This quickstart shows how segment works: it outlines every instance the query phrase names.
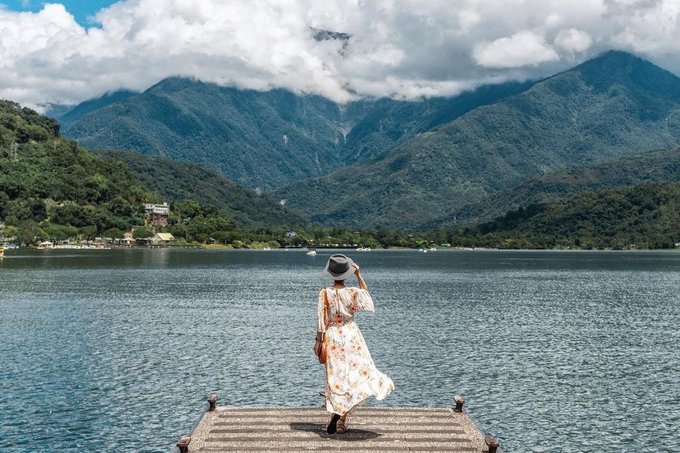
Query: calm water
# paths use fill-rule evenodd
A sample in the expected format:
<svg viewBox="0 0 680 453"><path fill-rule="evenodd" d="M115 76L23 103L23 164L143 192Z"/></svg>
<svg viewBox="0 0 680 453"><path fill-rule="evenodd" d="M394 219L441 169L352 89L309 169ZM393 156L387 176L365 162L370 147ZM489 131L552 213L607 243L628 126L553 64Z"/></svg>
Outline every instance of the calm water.
<svg viewBox="0 0 680 453"><path fill-rule="evenodd" d="M324 282L319 275L329 252L311 258L300 252L225 252L166 250L118 250L79 252L11 251L0 264L0 452L74 451L169 451L181 433L190 430L204 409L207 395L216 390L222 397L221 404L296 406L320 405L323 373L311 351L314 336L316 293ZM351 253L362 266L377 307L376 314L360 314L359 323L379 368L391 376L397 388L383 405L450 406L454 393L464 394L469 412L483 429L498 436L507 452L644 452L675 451L680 417L680 253L606 252L439 252L425 254L403 251Z"/></svg>

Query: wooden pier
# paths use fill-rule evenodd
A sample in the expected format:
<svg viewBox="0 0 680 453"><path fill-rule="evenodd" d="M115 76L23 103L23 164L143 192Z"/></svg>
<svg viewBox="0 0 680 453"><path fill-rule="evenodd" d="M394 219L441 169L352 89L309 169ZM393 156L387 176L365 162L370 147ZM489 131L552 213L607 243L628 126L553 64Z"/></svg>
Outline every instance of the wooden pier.
<svg viewBox="0 0 680 453"><path fill-rule="evenodd" d="M347 433L330 435L325 432L330 415L323 407L295 408L273 408L216 407L217 395L210 395L208 411L202 416L191 435L183 435L177 444L179 453L260 452L268 451L285 452L319 451L340 452L447 452L500 453L496 439L491 436L484 436L462 409L464 399L456 397L456 408L413 408L409 407L389 408L357 408L348 416Z"/></svg>

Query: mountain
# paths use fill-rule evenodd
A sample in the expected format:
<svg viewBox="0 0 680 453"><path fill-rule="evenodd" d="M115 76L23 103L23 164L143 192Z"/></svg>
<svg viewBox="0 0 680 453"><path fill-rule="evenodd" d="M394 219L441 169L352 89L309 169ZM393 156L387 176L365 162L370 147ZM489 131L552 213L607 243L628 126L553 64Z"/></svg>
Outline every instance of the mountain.
<svg viewBox="0 0 680 453"><path fill-rule="evenodd" d="M54 119L58 121L60 117L64 115L70 111L75 107L74 105L58 104L53 104L49 103L42 106L44 110L44 116Z"/></svg>
<svg viewBox="0 0 680 453"><path fill-rule="evenodd" d="M583 192L604 189L618 188L656 182L680 182L680 148L648 152L643 154L620 157L594 165L569 167L542 175L509 190L495 194L469 205L443 218L435 219L432 223L431 227L459 223L476 223L493 219L508 211L534 204L542 204L577 195Z"/></svg>
<svg viewBox="0 0 680 453"><path fill-rule="evenodd" d="M347 134L342 148L345 159L344 163L348 165L381 157L396 145L438 126L447 123L480 106L490 104L509 96L527 90L534 82L510 83L482 86L472 91L462 93L452 98L437 97L415 101L398 101L386 98L381 99L355 102L348 104L345 109L351 118L358 118L357 122Z"/></svg>
<svg viewBox="0 0 680 453"><path fill-rule="evenodd" d="M625 155L680 146L680 79L649 62L623 52L611 51L572 69L539 82L524 92L475 109L449 123L437 127L401 144L380 158L348 167L327 176L293 184L277 191L276 196L287 200L287 205L311 215L312 220L331 225L345 225L357 228L379 228L394 227L415 229L456 212L465 206L480 201L490 195L509 190L531 179L567 166L593 164Z"/></svg>
<svg viewBox="0 0 680 453"><path fill-rule="evenodd" d="M194 231L207 235L229 229L266 227L271 229L302 225L307 222L266 197L239 187L212 171L193 165L149 158L133 153L99 155L79 146L74 141L65 139L59 135L59 124L54 120L12 102L0 100L0 223L20 228L23 233L22 242L33 243L36 237L68 237L74 228L87 228L98 234L110 229L124 230L144 224L144 203L156 200L189 201L185 204L194 214L192 219L179 221L188 229L188 237Z"/></svg>
<svg viewBox="0 0 680 453"><path fill-rule="evenodd" d="M463 235L462 242L471 241L478 245L507 248L543 248L566 247L591 248L673 248L676 243L680 243L680 182L657 184L647 184L624 188L586 192L574 197L546 204L533 205L513 211L493 221L467 230Z"/></svg>
<svg viewBox="0 0 680 453"><path fill-rule="evenodd" d="M273 90L265 93L228 89L187 79L172 78L164 80L143 93L109 105L85 115L70 125L65 125L64 133L85 146L139 151L144 154L156 155L215 166L236 182L252 187L271 187L288 178L302 178L329 171L339 164L334 148L342 137L334 122L326 118L340 119L340 113L334 103L319 97L300 97L282 90Z"/></svg>
<svg viewBox="0 0 680 453"><path fill-rule="evenodd" d="M192 199L205 206L214 207L222 215L233 220L237 225L252 228L270 227L275 225L298 226L306 224L306 219L282 207L267 196L242 188L220 175L214 170L195 164L174 161L166 158L144 156L135 152L113 151L105 151L97 153L107 158L125 163L133 179L139 184L149 189L158 197L170 202Z"/></svg>
<svg viewBox="0 0 680 453"><path fill-rule="evenodd" d="M0 219L7 225L28 225L25 230L30 237L25 242L32 242L38 223L50 220L56 224L78 228L94 225L101 231L111 228L122 228L143 223L143 202L152 196L147 190L134 182L124 165L119 162L99 158L76 144L59 136L59 123L10 101L0 101Z"/></svg>
<svg viewBox="0 0 680 453"><path fill-rule="evenodd" d="M62 127L66 128L73 123L89 113L106 107L114 103L122 101L137 94L138 93L128 90L120 90L108 93L98 98L86 101L75 106L71 106L68 110L61 109L48 111L47 115L59 121Z"/></svg>
<svg viewBox="0 0 680 453"><path fill-rule="evenodd" d="M448 122L477 107L525 90L530 83L509 83L485 87L450 98L439 98L410 102L387 99L365 100L339 105L318 96L298 95L280 89L268 91L241 90L187 79L172 78L164 80L142 93L137 94L125 93L122 99L114 99L115 94L82 104L60 117L64 134L89 147L135 150L148 155L159 155L178 160L199 163L215 168L235 182L248 187L269 190L287 183L326 174L353 163L379 157L395 145L426 131L434 126Z"/></svg>

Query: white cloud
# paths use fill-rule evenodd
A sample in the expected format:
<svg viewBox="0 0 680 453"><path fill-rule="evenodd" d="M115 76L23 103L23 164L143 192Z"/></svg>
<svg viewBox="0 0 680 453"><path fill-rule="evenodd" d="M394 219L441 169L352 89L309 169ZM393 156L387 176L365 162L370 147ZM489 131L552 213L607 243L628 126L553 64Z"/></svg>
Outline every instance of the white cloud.
<svg viewBox="0 0 680 453"><path fill-rule="evenodd" d="M0 8L0 98L8 98L33 106L44 103L73 103L121 88L141 90L171 75L192 76L205 81L246 88L263 89L282 87L303 93L315 93L343 102L358 96L390 96L404 98L452 94L488 82L544 76L611 48L633 51L679 73L680 59L676 43L680 41L680 0L358 0L125 0L97 13L97 27L83 28L60 3L47 4L37 13L19 13ZM348 33L351 39L314 40L314 29Z"/></svg>
<svg viewBox="0 0 680 453"><path fill-rule="evenodd" d="M680 1L676 0L637 1L629 0L633 5L623 4L619 1L610 5L609 9L611 18L617 22L619 31L613 34L611 40L614 45L627 48L635 52L652 56L670 56L673 60L673 64L677 69L678 42L680 42ZM622 17L627 13L629 17Z"/></svg>
<svg viewBox="0 0 680 453"><path fill-rule="evenodd" d="M557 35L555 39L555 44L562 49L570 53L578 53L583 52L589 49L593 42L589 34L583 31L573 28L565 30L561 30Z"/></svg>
<svg viewBox="0 0 680 453"><path fill-rule="evenodd" d="M526 66L536 66L543 63L557 60L559 57L555 50L546 45L542 36L540 36L528 31L521 31L509 37L504 37L488 43L482 43L475 48L473 53L475 60L479 65L490 68L518 68Z"/></svg>

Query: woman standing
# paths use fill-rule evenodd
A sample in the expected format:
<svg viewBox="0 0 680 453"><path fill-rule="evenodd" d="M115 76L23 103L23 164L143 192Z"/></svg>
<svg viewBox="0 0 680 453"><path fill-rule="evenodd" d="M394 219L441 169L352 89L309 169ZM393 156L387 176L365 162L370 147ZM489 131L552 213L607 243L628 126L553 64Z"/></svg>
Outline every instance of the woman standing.
<svg viewBox="0 0 680 453"><path fill-rule="evenodd" d="M346 432L346 423L348 412L371 396L379 400L384 399L395 388L392 380L376 368L363 337L354 319L354 312L362 310L375 311L372 299L357 264L344 255L337 254L330 257L324 270L324 275L334 279L334 284L321 290L318 301L318 325L316 342L313 350L319 356L323 342L327 350L325 399L327 410L333 414L327 428L329 434ZM359 288L345 286L345 281L353 274L357 276Z"/></svg>

